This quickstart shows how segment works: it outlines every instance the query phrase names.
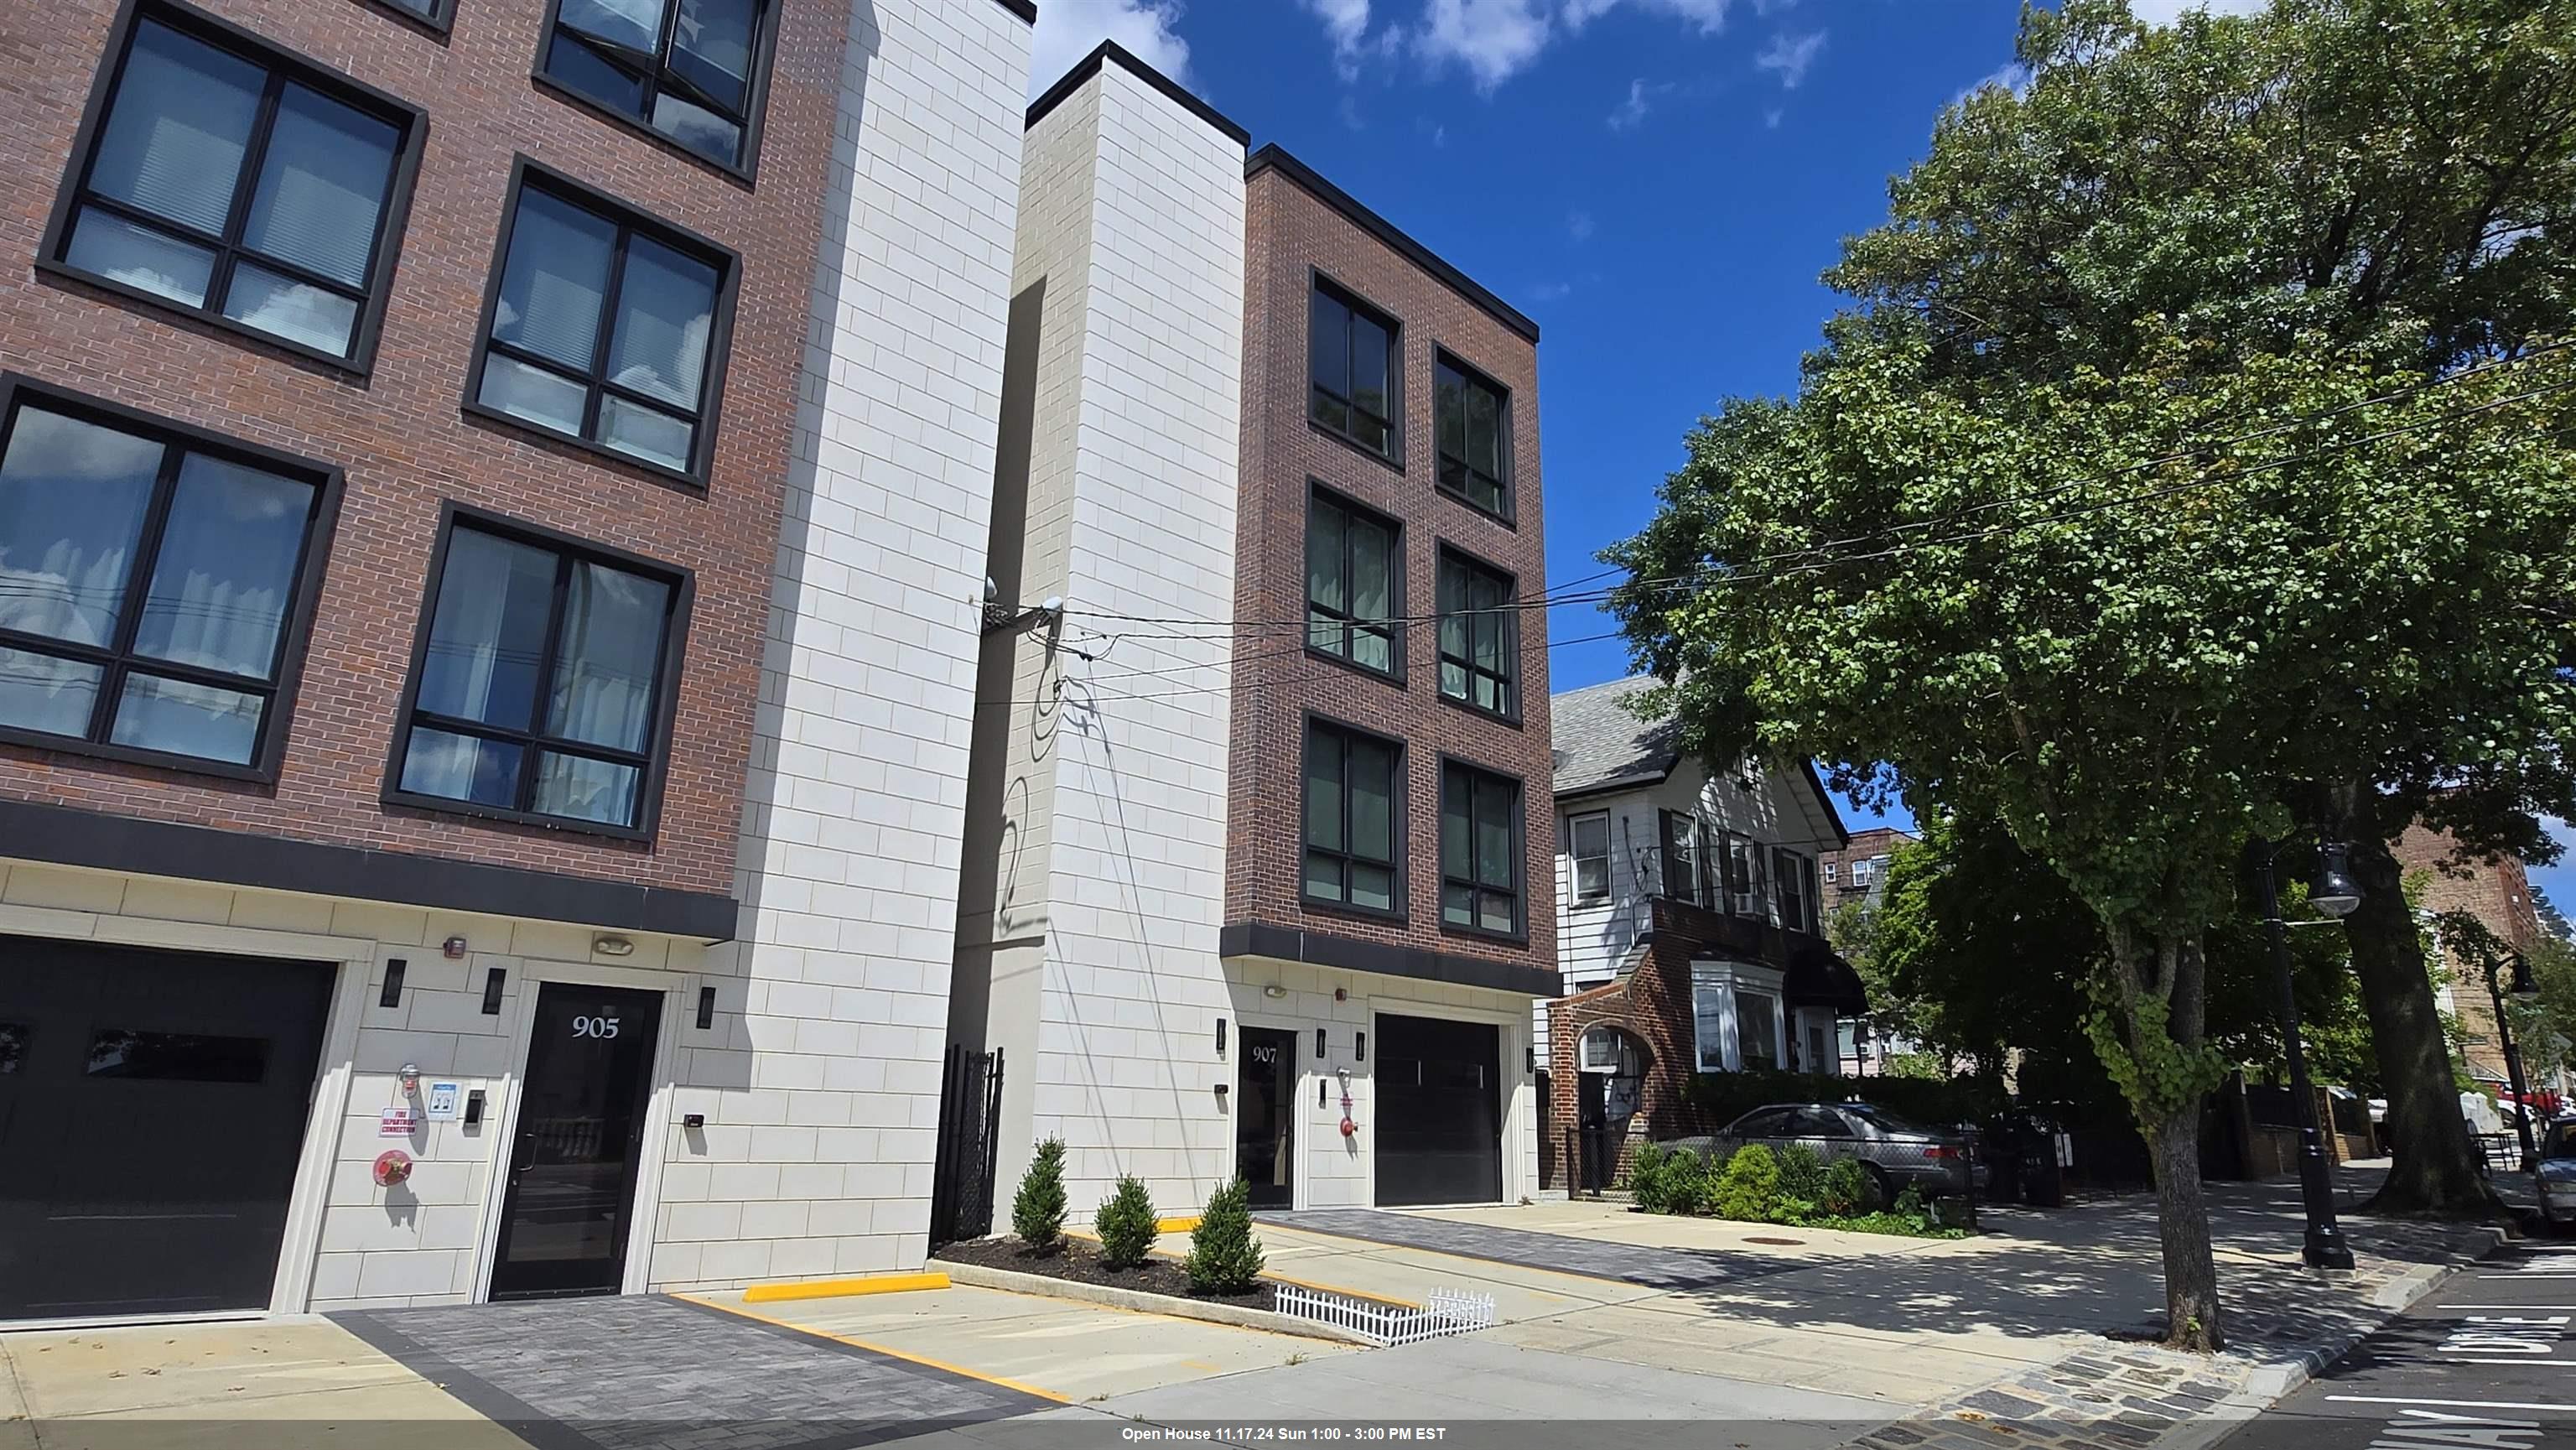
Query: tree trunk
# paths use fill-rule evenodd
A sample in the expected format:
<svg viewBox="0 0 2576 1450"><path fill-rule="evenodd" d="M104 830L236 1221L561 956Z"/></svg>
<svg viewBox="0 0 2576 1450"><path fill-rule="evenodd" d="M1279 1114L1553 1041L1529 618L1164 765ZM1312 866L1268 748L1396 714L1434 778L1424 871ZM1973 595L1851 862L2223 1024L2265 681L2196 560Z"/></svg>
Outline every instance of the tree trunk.
<svg viewBox="0 0 2576 1450"><path fill-rule="evenodd" d="M2451 1062L2419 932L2402 892L2402 871L2373 826L2363 826L2351 848L2350 871L2361 888L2361 902L2346 924L2386 1096L2393 1165L2383 1187L2368 1205L2373 1212L2483 1218L2500 1211L2502 1205L2480 1170L2481 1158L2459 1106Z"/></svg>
<svg viewBox="0 0 2576 1450"><path fill-rule="evenodd" d="M2174 1348L2213 1353L2225 1346L2213 1254L2209 1235L2199 1153L2200 1113L2195 1105L2150 1121L2142 1112L2140 1119L2150 1152L2158 1201L2158 1225L2165 1284L2168 1327L2165 1342Z"/></svg>

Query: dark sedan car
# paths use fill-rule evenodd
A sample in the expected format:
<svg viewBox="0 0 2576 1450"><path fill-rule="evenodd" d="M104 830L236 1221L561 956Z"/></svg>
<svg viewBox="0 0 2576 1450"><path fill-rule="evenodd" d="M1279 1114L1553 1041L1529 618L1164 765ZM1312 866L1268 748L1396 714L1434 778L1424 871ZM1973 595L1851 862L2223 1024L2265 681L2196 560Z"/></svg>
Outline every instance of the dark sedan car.
<svg viewBox="0 0 2576 1450"><path fill-rule="evenodd" d="M1888 1201L1910 1184L1926 1198L1970 1195L1977 1175L1965 1136L1924 1128L1867 1103L1770 1104L1744 1114L1710 1139L1684 1141L1683 1146L1704 1146L1723 1152L1757 1141L1776 1151L1794 1143L1804 1145L1828 1163L1841 1158L1858 1158Z"/></svg>

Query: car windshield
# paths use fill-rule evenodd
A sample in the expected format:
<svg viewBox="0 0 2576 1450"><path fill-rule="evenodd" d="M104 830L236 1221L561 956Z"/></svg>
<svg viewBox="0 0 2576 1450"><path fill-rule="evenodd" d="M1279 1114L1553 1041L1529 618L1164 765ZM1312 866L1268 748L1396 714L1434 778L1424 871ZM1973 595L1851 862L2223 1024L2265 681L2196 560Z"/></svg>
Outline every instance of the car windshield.
<svg viewBox="0 0 2576 1450"><path fill-rule="evenodd" d="M2576 1158L2576 1120L2551 1124L2542 1148L2542 1156L2549 1159L2567 1160Z"/></svg>
<svg viewBox="0 0 2576 1450"><path fill-rule="evenodd" d="M1883 1133L1929 1135L1927 1130L1912 1122L1875 1106L1859 1102L1849 1102L1840 1105L1841 1110L1873 1126Z"/></svg>

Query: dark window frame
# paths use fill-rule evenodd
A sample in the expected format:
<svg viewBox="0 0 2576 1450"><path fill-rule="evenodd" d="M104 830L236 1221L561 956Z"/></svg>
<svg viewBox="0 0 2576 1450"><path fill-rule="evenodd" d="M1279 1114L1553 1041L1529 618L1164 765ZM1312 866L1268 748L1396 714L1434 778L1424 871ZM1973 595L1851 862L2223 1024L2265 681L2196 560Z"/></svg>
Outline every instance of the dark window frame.
<svg viewBox="0 0 2576 1450"><path fill-rule="evenodd" d="M1598 810L1570 812L1564 818L1564 836L1569 864L1568 887L1573 899L1579 902L1605 901L1613 895L1612 866L1614 855L1610 837L1610 810L1603 808ZM1598 818L1602 824L1602 849L1599 855L1602 867L1602 889L1597 892L1585 892L1581 887L1581 863L1585 858L1576 841L1575 822Z"/></svg>
<svg viewBox="0 0 2576 1450"><path fill-rule="evenodd" d="M1314 296L1320 292L1356 314L1365 314L1388 332L1388 444L1385 453L1373 448L1347 429L1337 429L1315 417L1315 384L1311 319L1305 330L1307 351L1302 411L1310 428L1401 474L1406 471L1405 383L1404 374L1405 341L1403 320L1321 269L1310 266L1307 292L1310 320Z"/></svg>
<svg viewBox="0 0 2576 1450"><path fill-rule="evenodd" d="M1405 740L1308 709L1301 716L1297 784L1297 828L1294 866L1297 898L1301 908L1400 924L1409 922L1408 870L1410 751ZM1305 801L1310 761L1318 730L1346 737L1361 737L1387 747L1391 755L1389 842L1393 860L1385 862L1366 861L1350 852L1348 750L1345 742L1342 802L1343 848L1325 853L1340 856L1344 865L1344 899L1311 896L1304 885L1307 854L1318 850L1306 838ZM1390 870L1390 910L1350 903L1348 866L1355 859Z"/></svg>
<svg viewBox="0 0 2576 1450"><path fill-rule="evenodd" d="M1710 907L1710 882L1709 859L1713 837L1722 840L1725 833L1713 830L1696 812L1659 808L1657 813L1659 857L1661 864L1657 889L1665 898ZM1675 873L1680 857L1676 844L1689 846L1688 892L1674 891ZM1675 824L1685 823L1688 834L1687 842L1677 842Z"/></svg>
<svg viewBox="0 0 2576 1450"><path fill-rule="evenodd" d="M154 486L130 571L118 631L120 644L106 651L64 646L63 642L0 630L0 644L61 657L80 658L105 665L89 734L100 734L111 721L125 674L135 665L130 646L161 547L178 459L186 452L200 452L311 482L317 493L306 527L304 550L283 615L266 708L250 763L244 764L0 726L0 742L64 754L273 786L279 776L340 510L345 474L340 467L274 450L12 373L0 371L0 447L4 447L20 407L29 402L106 426L156 436L172 449ZM238 677L163 661L140 661L144 672L246 693L261 693Z"/></svg>
<svg viewBox="0 0 2576 1450"><path fill-rule="evenodd" d="M463 415L546 445L566 447L700 497L709 490L743 262L739 253L521 154L515 158L500 219L461 402ZM595 426L602 398L612 391L602 376L614 329L628 239L638 233L717 268L719 272L690 468L679 471L582 436L523 419L479 401L478 396L494 341L491 335L522 198L532 185L560 202L585 210L619 229L608 290L603 293L601 327L590 369L583 378L585 426ZM674 411L669 403L620 388L615 392L666 414ZM568 376L559 362L549 359L536 364L560 377ZM525 351L499 344L505 357Z"/></svg>
<svg viewBox="0 0 2576 1450"><path fill-rule="evenodd" d="M1433 691L1442 700L1480 716L1518 727L1522 722L1520 605L1516 575L1444 539L1436 543L1433 638L1435 663ZM1469 656L1457 661L1466 671L1468 695L1459 697L1446 691L1441 670L1455 658L1447 653L1439 625L1446 617L1439 604L1441 578L1453 564L1502 582L1506 605L1498 611L1461 611L1470 615L1492 612L1501 616L1493 623L1504 632L1499 657L1505 662L1509 673L1497 681L1498 692L1508 697L1508 710L1492 710L1473 701L1476 678L1494 672L1481 670L1473 662L1477 621L1469 618Z"/></svg>
<svg viewBox="0 0 2576 1450"><path fill-rule="evenodd" d="M1530 916L1531 875L1526 858L1528 797L1526 779L1464 757L1445 753L1441 756L1438 801L1441 831L1445 834L1448 818L1448 790L1452 770L1465 771L1472 779L1479 776L1511 785L1513 792L1510 850L1515 882L1508 892L1513 902L1514 928L1507 931L1449 921L1446 908L1447 889L1453 884L1467 886L1475 893L1476 910L1471 913L1481 918L1482 896L1505 893L1504 889L1472 878L1476 827L1475 797L1471 788L1468 813L1470 878L1453 878L1447 874L1447 843L1444 836L1439 843L1440 898L1438 904L1440 928L1444 933L1522 945L1527 945Z"/></svg>
<svg viewBox="0 0 2576 1450"><path fill-rule="evenodd" d="M747 188L754 187L765 125L764 119L781 20L789 0L762 0L753 30L740 160L732 164L712 158L653 128L643 116L628 113L548 74L545 63L560 24L561 0L548 0L530 72L531 83L538 89ZM667 70L666 59L679 8L677 0L669 0L655 62L656 73ZM647 105L658 90L657 80L647 77ZM456 0L440 0L451 7Z"/></svg>
<svg viewBox="0 0 2576 1450"><path fill-rule="evenodd" d="M110 30L33 265L38 275L57 280L361 379L371 376L429 126L426 110L180 0L124 0ZM289 79L401 129L384 206L380 209L348 355L344 356L225 317L221 311L240 258L248 254L261 267L292 277L303 271L290 262L248 251L239 240L273 127L278 95ZM120 84L141 21L149 19L231 54L267 72L259 112L243 160L223 238L210 239L112 199L89 197L88 184L112 97ZM75 218L85 204L214 250L206 304L195 306L78 267L65 260ZM345 295L345 284L325 278L332 292Z"/></svg>
<svg viewBox="0 0 2576 1450"><path fill-rule="evenodd" d="M1784 931L1805 932L1809 930L1807 915L1812 908L1807 893L1805 863L1808 858L1784 846L1773 846L1772 851L1772 894L1774 910ZM1792 893L1797 897L1797 912L1790 911Z"/></svg>
<svg viewBox="0 0 2576 1450"><path fill-rule="evenodd" d="M1404 623L1407 583L1405 525L1401 519L1363 503L1351 495L1310 477L1307 497L1306 538L1300 549L1301 589L1305 591L1309 623L1304 638L1306 653L1402 689L1408 686L1409 627ZM1382 671L1359 661L1348 649L1358 627L1347 611L1338 612L1345 651L1337 651L1315 644L1312 617L1318 608L1312 597L1311 523L1315 507L1320 501L1349 514L1361 515L1390 533L1389 595L1392 611L1386 631L1389 645L1389 668ZM1346 580L1355 578L1347 530L1344 539L1344 565Z"/></svg>
<svg viewBox="0 0 2576 1450"><path fill-rule="evenodd" d="M393 18L423 31L442 42L446 41L451 34L458 0L430 0L431 13L425 15L409 8L399 0L365 0L370 6Z"/></svg>
<svg viewBox="0 0 2576 1450"><path fill-rule="evenodd" d="M652 844L657 836L694 600L693 570L450 500L443 505L428 567L405 681L391 733L381 799L386 806ZM430 728L517 743L527 749L518 799L527 800L534 788L538 749L637 766L639 773L635 825L622 826L406 791L399 786L414 727L423 721L416 703L452 540L460 527L553 552L559 564L530 727L524 731L442 716L428 718ZM569 564L586 560L663 581L671 590L645 750L632 754L582 742L549 743L537 712L551 688Z"/></svg>
<svg viewBox="0 0 2576 1450"><path fill-rule="evenodd" d="M1433 477L1435 490L1485 517L1517 530L1516 450L1513 445L1513 392L1486 371L1464 360L1457 352L1435 339L1433 346ZM1498 463L1501 471L1497 481L1502 507L1492 510L1468 496L1465 491L1448 485L1443 476L1439 411L1439 372L1444 367L1459 374L1464 382L1485 387L1497 395Z"/></svg>

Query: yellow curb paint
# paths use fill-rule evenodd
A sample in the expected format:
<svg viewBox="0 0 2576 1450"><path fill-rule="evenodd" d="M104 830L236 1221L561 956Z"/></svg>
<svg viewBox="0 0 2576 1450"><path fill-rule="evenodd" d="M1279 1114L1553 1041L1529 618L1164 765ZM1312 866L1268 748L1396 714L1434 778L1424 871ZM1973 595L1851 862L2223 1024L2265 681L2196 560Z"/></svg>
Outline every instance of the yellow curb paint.
<svg viewBox="0 0 2576 1450"><path fill-rule="evenodd" d="M944 1289L950 1287L950 1276L942 1271L841 1279L789 1282L754 1285L744 1291L744 1303L759 1303L897 1292Z"/></svg>
<svg viewBox="0 0 2576 1450"><path fill-rule="evenodd" d="M1200 1216L1162 1218L1157 1220L1157 1232L1163 1234L1194 1232L1201 1222Z"/></svg>
<svg viewBox="0 0 2576 1450"><path fill-rule="evenodd" d="M911 1353L855 1337L837 1334L696 1295L680 1294L674 1296L712 1309L968 1378L1063 1404L1073 1403L1069 1396L1015 1380L987 1374L956 1364Z"/></svg>

